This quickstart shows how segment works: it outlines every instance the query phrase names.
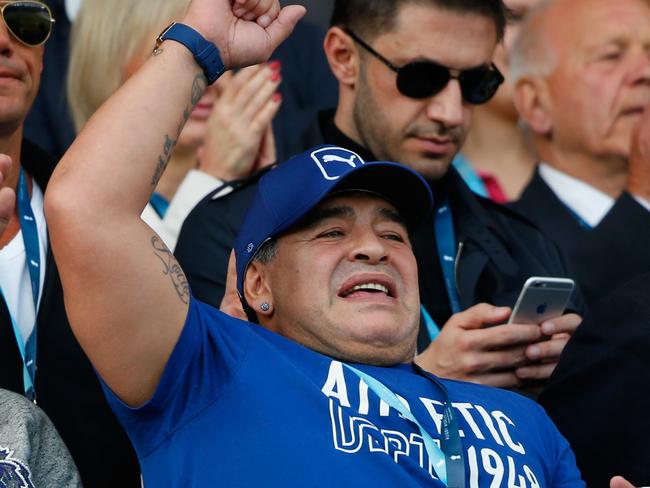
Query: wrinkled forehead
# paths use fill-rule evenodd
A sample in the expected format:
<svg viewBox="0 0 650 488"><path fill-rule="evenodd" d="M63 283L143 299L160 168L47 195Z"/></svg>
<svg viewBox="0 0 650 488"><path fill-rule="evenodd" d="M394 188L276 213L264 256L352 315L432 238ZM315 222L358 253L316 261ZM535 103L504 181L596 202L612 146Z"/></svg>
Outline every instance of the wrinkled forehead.
<svg viewBox="0 0 650 488"><path fill-rule="evenodd" d="M405 218L395 205L385 196L378 193L366 190L350 188L351 189L339 189L327 195L309 212L301 219L285 234L302 231L311 228L328 219L337 218L354 220L359 217L361 205L369 203L375 220L395 222L408 230L407 222Z"/></svg>

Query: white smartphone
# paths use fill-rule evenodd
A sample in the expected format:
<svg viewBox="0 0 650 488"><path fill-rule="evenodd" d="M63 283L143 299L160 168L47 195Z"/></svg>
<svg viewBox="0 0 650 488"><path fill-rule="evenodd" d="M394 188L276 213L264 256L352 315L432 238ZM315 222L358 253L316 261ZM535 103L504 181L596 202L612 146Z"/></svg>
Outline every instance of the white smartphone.
<svg viewBox="0 0 650 488"><path fill-rule="evenodd" d="M542 277L532 277L527 280L522 289L509 320L508 323L532 324L539 324L545 321L562 315L567 305L575 286L574 280L564 278Z"/></svg>

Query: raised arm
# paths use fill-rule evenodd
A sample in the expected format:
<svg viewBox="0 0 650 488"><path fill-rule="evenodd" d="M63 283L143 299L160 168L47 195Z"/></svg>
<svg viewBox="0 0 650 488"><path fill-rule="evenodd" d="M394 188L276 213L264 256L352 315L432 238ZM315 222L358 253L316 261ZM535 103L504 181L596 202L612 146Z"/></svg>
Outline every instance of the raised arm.
<svg viewBox="0 0 650 488"><path fill-rule="evenodd" d="M95 114L59 164L48 186L45 204L52 245L64 288L66 307L75 335L104 380L127 404L138 405L151 397L183 326L189 302L189 289L182 270L158 237L139 217L165 167L178 136L193 107L206 89L206 79L189 50L177 42L165 41L158 52ZM226 68L240 67L265 61L278 44L288 35L304 12L303 7L291 6L281 10L277 0L193 0L183 22L217 45Z"/></svg>

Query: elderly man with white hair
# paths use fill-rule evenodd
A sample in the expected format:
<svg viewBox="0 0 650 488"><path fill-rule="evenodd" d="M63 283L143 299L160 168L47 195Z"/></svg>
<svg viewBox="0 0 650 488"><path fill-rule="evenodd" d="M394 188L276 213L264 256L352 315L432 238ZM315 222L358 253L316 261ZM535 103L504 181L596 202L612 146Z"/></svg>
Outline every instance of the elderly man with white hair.
<svg viewBox="0 0 650 488"><path fill-rule="evenodd" d="M639 123L650 98L650 4L644 0L555 0L543 2L527 20L513 49L512 70L516 85L515 98L517 107L530 132L535 149L541 161L538 170L515 206L557 243L568 258L569 269L580 284L588 302L593 303L636 275L650 270L650 157L648 131L640 129Z"/></svg>

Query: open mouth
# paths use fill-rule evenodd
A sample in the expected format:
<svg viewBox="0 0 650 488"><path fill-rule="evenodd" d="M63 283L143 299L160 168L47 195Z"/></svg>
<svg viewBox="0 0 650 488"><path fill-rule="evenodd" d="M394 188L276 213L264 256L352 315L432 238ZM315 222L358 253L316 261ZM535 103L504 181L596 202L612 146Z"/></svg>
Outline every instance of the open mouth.
<svg viewBox="0 0 650 488"><path fill-rule="evenodd" d="M371 280L361 282L356 281L347 285L344 285L338 295L342 298L384 297L395 298L394 285L385 281Z"/></svg>

